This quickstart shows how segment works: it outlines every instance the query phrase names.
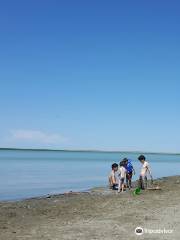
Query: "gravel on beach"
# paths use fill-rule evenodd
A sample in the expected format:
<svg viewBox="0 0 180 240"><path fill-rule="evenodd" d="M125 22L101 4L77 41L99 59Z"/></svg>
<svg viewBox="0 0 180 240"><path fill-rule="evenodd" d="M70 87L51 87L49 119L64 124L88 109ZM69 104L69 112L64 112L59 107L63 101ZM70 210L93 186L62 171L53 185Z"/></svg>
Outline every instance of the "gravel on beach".
<svg viewBox="0 0 180 240"><path fill-rule="evenodd" d="M74 240L91 240L95 239L102 240L119 239L123 240L145 239L149 240L154 239L165 239L180 240L180 176L174 176L159 179L154 182L162 189L160 190L148 190L142 191L140 195L133 195L133 190L118 194L106 188L95 188L88 192L80 193L69 193L61 195L48 196L43 198L35 198L21 201L11 202L0 202L0 240ZM140 236L134 233L137 226L143 228L144 233Z"/></svg>

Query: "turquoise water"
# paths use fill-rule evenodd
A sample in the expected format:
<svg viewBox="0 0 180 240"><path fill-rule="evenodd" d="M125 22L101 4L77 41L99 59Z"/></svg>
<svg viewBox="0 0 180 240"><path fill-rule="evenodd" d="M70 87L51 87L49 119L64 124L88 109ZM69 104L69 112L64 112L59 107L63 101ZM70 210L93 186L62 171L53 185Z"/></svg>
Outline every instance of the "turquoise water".
<svg viewBox="0 0 180 240"><path fill-rule="evenodd" d="M97 186L107 186L107 176L111 170L110 167L113 162L119 162L122 158L126 157L131 158L137 173L134 179L136 179L140 170L140 164L137 158L139 154L137 153L120 153L90 152L77 152L55 151L41 151L19 150L0 150L0 200L15 200L51 194L62 193L68 191L82 191ZM146 154L151 166L154 178L175 175L180 175L180 155L160 154Z"/></svg>

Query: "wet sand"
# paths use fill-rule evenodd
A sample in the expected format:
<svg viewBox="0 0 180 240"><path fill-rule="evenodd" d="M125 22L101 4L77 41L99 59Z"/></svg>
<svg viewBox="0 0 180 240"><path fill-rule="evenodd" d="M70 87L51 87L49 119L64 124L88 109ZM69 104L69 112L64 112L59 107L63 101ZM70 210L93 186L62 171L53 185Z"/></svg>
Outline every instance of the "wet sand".
<svg viewBox="0 0 180 240"><path fill-rule="evenodd" d="M156 180L155 183L161 187L161 190L145 190L139 196L134 196L131 191L118 194L108 189L102 188L96 188L87 193L72 193L61 195L51 196L26 200L15 202L0 202L0 240L18 240L22 239L45 240L71 240L82 239L86 240L99 239L105 240L116 239L125 239L129 240L134 239L165 239L180 240L180 176L175 176ZM152 230L160 229L161 230L172 230L172 233L145 233L141 236L137 236L134 231L137 226Z"/></svg>

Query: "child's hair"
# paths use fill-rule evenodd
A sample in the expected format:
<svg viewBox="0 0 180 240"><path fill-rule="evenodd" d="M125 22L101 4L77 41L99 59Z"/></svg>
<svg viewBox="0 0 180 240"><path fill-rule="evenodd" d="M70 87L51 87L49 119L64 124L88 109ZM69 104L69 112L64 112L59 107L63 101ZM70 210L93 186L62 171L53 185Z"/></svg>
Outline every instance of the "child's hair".
<svg viewBox="0 0 180 240"><path fill-rule="evenodd" d="M144 155L140 155L138 158L139 161L146 160L145 156Z"/></svg>
<svg viewBox="0 0 180 240"><path fill-rule="evenodd" d="M123 159L124 164L126 164L128 161L128 159L126 158Z"/></svg>
<svg viewBox="0 0 180 240"><path fill-rule="evenodd" d="M117 168L118 168L118 164L117 163L113 163L112 165L112 169Z"/></svg>
<svg viewBox="0 0 180 240"><path fill-rule="evenodd" d="M119 165L121 168L123 165L123 168L125 164L124 160L120 162Z"/></svg>

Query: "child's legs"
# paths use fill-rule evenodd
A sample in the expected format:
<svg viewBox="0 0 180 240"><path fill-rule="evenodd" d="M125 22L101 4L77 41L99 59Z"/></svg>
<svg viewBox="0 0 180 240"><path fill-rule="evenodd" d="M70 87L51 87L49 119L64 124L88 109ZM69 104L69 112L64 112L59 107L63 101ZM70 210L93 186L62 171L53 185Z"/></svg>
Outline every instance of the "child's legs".
<svg viewBox="0 0 180 240"><path fill-rule="evenodd" d="M129 175L129 188L133 187L132 186L131 184L132 182L132 172L131 172L127 175Z"/></svg>
<svg viewBox="0 0 180 240"><path fill-rule="evenodd" d="M147 189L147 176L143 176L141 175L139 179L140 186L139 187L144 190L145 189Z"/></svg>
<svg viewBox="0 0 180 240"><path fill-rule="evenodd" d="M132 182L130 178L129 181L129 188L132 188Z"/></svg>
<svg viewBox="0 0 180 240"><path fill-rule="evenodd" d="M120 183L120 188L123 193L124 190L124 178L121 178Z"/></svg>
<svg viewBox="0 0 180 240"><path fill-rule="evenodd" d="M145 176L144 179L144 186L147 190L147 176Z"/></svg>
<svg viewBox="0 0 180 240"><path fill-rule="evenodd" d="M142 189L144 189L144 185L143 178L141 175L139 178L139 187Z"/></svg>
<svg viewBox="0 0 180 240"><path fill-rule="evenodd" d="M126 186L129 187L129 176L127 172L126 177Z"/></svg>
<svg viewBox="0 0 180 240"><path fill-rule="evenodd" d="M119 180L118 192L120 192L121 188L121 179L119 179Z"/></svg>

